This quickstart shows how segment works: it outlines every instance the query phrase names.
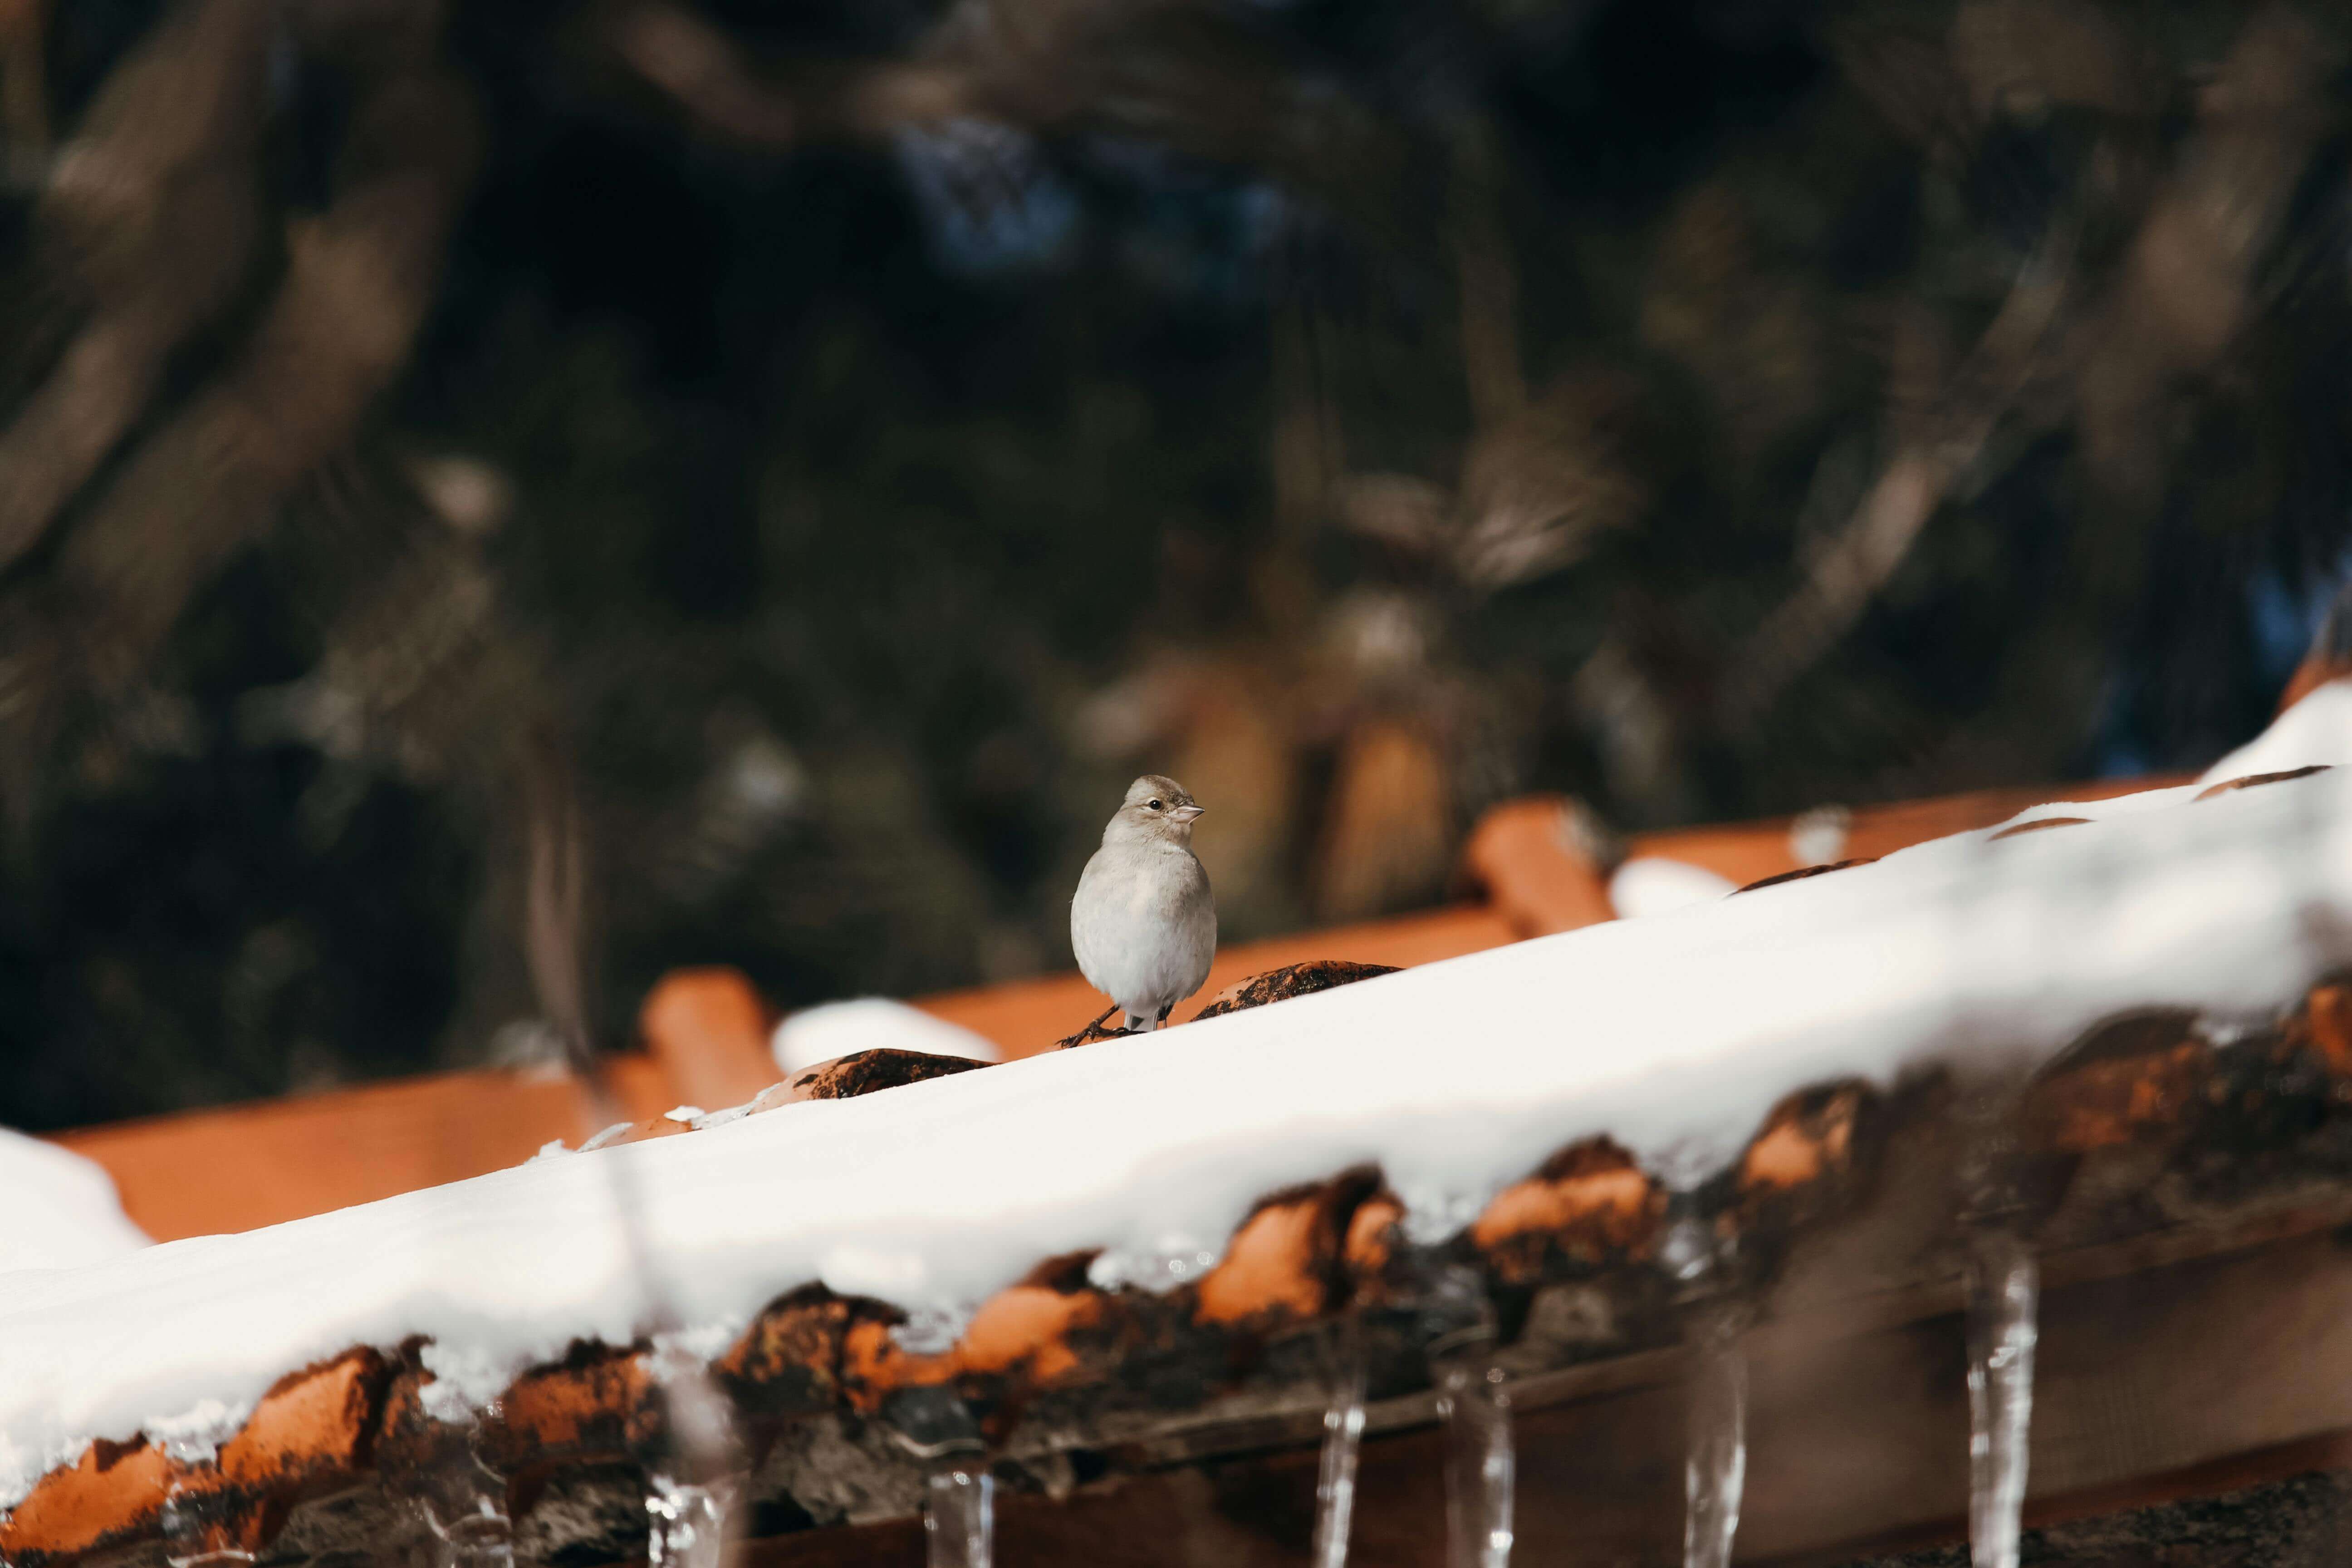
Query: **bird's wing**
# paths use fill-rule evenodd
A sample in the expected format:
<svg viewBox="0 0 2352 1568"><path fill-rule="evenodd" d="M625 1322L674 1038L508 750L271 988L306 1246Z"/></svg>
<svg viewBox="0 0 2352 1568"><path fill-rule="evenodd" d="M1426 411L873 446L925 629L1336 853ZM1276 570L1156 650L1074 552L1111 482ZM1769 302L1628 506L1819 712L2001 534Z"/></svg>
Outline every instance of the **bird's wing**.
<svg viewBox="0 0 2352 1568"><path fill-rule="evenodd" d="M1101 966L1094 940L1101 933L1103 893L1101 886L1105 851L1097 850L1086 865L1072 900L1070 930L1074 956L1081 972L1097 989L1103 989L1099 978Z"/></svg>
<svg viewBox="0 0 2352 1568"><path fill-rule="evenodd" d="M1198 991L1206 979L1214 956L1217 939L1217 921L1213 891L1205 869L1193 856L1186 855L1191 869L1183 904L1184 915L1182 947L1192 961L1181 995L1188 996Z"/></svg>

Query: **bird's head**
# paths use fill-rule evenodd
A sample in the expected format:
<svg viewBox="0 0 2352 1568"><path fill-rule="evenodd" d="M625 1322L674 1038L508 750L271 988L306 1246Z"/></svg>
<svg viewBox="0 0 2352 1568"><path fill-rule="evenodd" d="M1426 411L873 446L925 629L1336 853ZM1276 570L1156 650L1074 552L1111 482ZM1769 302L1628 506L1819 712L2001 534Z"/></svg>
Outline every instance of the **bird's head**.
<svg viewBox="0 0 2352 1568"><path fill-rule="evenodd" d="M1163 775L1143 775L1133 782L1106 831L1106 841L1157 839L1189 847L1192 824L1204 811L1181 784Z"/></svg>

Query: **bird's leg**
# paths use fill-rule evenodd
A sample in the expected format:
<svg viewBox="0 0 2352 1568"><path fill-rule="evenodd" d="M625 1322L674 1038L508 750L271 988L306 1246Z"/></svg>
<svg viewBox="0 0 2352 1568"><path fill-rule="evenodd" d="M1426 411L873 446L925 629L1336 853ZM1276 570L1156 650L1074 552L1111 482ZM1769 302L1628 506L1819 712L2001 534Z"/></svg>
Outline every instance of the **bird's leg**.
<svg viewBox="0 0 2352 1568"><path fill-rule="evenodd" d="M1164 1026L1175 1004L1171 1001L1164 1005L1160 1010L1152 1027L1156 1029Z"/></svg>
<svg viewBox="0 0 2352 1568"><path fill-rule="evenodd" d="M1081 1036L1102 1026L1112 1015L1119 1010L1119 1005L1115 1001L1079 1032Z"/></svg>

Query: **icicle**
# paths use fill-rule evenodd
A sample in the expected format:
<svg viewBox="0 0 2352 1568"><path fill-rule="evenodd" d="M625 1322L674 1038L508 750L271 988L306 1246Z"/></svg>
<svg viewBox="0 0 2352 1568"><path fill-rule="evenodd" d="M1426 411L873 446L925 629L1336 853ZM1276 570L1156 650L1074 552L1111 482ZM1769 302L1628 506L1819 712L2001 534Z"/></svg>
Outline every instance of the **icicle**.
<svg viewBox="0 0 2352 1568"><path fill-rule="evenodd" d="M1443 1426L1446 1471L1448 1522L1447 1568L1507 1568L1514 1541L1515 1455L1509 1401L1501 1369L1492 1363L1492 1339L1482 1339L1440 1363L1437 1372L1438 1410Z"/></svg>
<svg viewBox="0 0 2352 1568"><path fill-rule="evenodd" d="M648 1520L647 1568L719 1568L728 1512L741 1487L744 1458L734 1427L732 1407L709 1381L703 1354L711 1347L699 1335L676 1332L657 1335L640 1363L660 1387L665 1425L662 1458L649 1462L646 1499Z"/></svg>
<svg viewBox="0 0 2352 1568"><path fill-rule="evenodd" d="M910 1455L925 1464L924 1514L929 1568L990 1568L992 1560L993 1479L987 1466L984 1442L973 1415L952 1388L941 1384L898 1390L885 1402L882 1419L898 1444Z"/></svg>
<svg viewBox="0 0 2352 1568"><path fill-rule="evenodd" d="M1668 1195L1669 1223L1657 1258L1685 1299L1685 1333L1694 1350L1685 1462L1685 1523L1684 1558L1685 1568L1728 1568L1742 1505L1747 1459L1745 1426L1748 1371L1740 1341L1752 1309L1741 1299L1725 1293L1725 1247L1713 1228L1700 1215L1696 1193L1685 1190Z"/></svg>
<svg viewBox="0 0 2352 1568"><path fill-rule="evenodd" d="M254 1563L256 1554L240 1544L227 1514L225 1490L196 1490L175 1479L166 1496L160 1521L166 1561L171 1568L235 1568Z"/></svg>
<svg viewBox="0 0 2352 1568"><path fill-rule="evenodd" d="M924 1522L928 1547L927 1568L992 1568L994 1481L980 1451L972 1449L935 1459L927 1476Z"/></svg>
<svg viewBox="0 0 2352 1568"><path fill-rule="evenodd" d="M1745 1426L1748 1368L1739 1342L1746 1312L1731 1302L1714 1302L1696 1313L1696 1364L1694 1368L1685 1466L1685 1568L1728 1568L1740 1514L1747 1461Z"/></svg>
<svg viewBox="0 0 2352 1568"><path fill-rule="evenodd" d="M1968 1382L1970 1413L1970 1541L1974 1568L2018 1568L2021 1509L2027 1482L2038 1304L2038 1266L2032 1254L2014 1233L2000 1226L1970 1228L1967 1276Z"/></svg>
<svg viewBox="0 0 2352 1568"><path fill-rule="evenodd" d="M1506 1568L1513 1543L1515 1459L1508 1399L1500 1370L1493 1364L1497 1326L1483 1274L1456 1263L1439 1268L1422 1290L1417 1308L1443 1430L1447 1500L1447 1568Z"/></svg>
<svg viewBox="0 0 2352 1568"><path fill-rule="evenodd" d="M719 1568L726 1519L734 1489L726 1481L706 1486L681 1482L657 1472L647 1477L646 1508L649 1518L647 1568Z"/></svg>
<svg viewBox="0 0 2352 1568"><path fill-rule="evenodd" d="M1970 1428L1969 1450L1971 1560L1976 1568L2018 1568L2022 1502L2027 1484L2038 1314L2039 1265L2027 1243L2033 1206L2020 1187L2020 1111L2026 1082L2013 1076L1964 1085L1955 1113L1962 1145L1958 1216L1964 1256L1965 1319Z"/></svg>
<svg viewBox="0 0 2352 1568"><path fill-rule="evenodd" d="M1344 1568L1348 1554L1361 1436L1365 1422L1365 1373L1360 1328L1351 1316L1336 1324L1329 1342L1328 1366L1330 1397L1325 1412L1317 1496L1318 1503L1312 1561L1316 1568Z"/></svg>

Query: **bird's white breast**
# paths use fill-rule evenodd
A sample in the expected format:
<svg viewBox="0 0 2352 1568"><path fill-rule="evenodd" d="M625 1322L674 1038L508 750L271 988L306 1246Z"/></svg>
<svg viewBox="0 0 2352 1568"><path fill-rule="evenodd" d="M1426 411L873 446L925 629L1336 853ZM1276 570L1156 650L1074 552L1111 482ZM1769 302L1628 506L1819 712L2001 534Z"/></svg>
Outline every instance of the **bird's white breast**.
<svg viewBox="0 0 2352 1568"><path fill-rule="evenodd" d="M1171 845L1107 845L1088 861L1072 905L1072 939L1079 967L1091 984L1124 1005L1159 1006L1191 994L1204 980L1214 946L1214 914L1205 874L1189 852Z"/></svg>

